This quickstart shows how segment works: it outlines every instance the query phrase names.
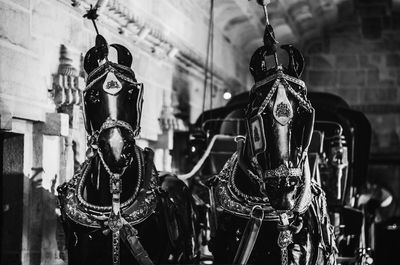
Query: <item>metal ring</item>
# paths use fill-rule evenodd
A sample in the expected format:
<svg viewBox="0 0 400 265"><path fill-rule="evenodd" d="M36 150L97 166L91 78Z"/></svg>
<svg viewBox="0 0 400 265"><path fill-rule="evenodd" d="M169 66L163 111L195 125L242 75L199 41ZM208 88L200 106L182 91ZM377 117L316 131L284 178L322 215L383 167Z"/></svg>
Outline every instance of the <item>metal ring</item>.
<svg viewBox="0 0 400 265"><path fill-rule="evenodd" d="M254 205L250 213L250 217L258 220L261 221L264 219L264 212L263 208L259 205ZM256 216L256 211L257 209L261 211L261 216Z"/></svg>

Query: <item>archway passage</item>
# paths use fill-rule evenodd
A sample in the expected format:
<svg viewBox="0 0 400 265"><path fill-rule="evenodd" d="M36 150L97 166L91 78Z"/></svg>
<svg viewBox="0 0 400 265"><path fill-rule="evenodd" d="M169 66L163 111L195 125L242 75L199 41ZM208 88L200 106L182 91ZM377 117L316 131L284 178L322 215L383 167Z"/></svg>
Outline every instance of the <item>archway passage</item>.
<svg viewBox="0 0 400 265"><path fill-rule="evenodd" d="M4 264L16 265L21 264L22 238L23 222L23 187L24 179L23 168L24 140L23 135L8 133L0 133L0 148L1 152L0 156L2 176L1 181L1 203L2 207L1 222L1 263Z"/></svg>

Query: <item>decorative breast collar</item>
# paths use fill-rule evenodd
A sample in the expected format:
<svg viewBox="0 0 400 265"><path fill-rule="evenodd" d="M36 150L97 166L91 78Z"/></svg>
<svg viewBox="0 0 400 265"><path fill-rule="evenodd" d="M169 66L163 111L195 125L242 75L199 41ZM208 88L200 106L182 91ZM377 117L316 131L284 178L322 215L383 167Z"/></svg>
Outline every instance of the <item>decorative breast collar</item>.
<svg viewBox="0 0 400 265"><path fill-rule="evenodd" d="M92 158L85 161L80 168L75 174L71 180L60 186L58 190L59 194L60 207L69 219L80 225L93 228L100 228L104 226L103 224L104 220L107 220L111 211L111 207L103 206L98 206L92 205L85 201L81 195L82 189L82 185L91 172ZM132 225L138 224L150 216L155 210L157 202L158 175L154 167L152 170L150 179L143 181L139 191L121 205L121 213L123 218ZM140 179L145 175L142 150L137 147L135 149L138 160L138 178Z"/></svg>
<svg viewBox="0 0 400 265"><path fill-rule="evenodd" d="M292 218L295 213L301 214L306 211L311 203L312 197L311 190L303 187L299 192L299 196L296 202L294 209L289 211L276 211L271 205L267 197L261 197L248 195L241 192L235 184L235 175L237 174L238 160L237 153L234 153L230 159L226 163L217 177L218 181L215 190L215 196L217 204L224 210L234 215L249 219L253 208L257 206L262 208L264 212L264 221L280 221L279 215L283 213L283 212L287 214L288 218Z"/></svg>

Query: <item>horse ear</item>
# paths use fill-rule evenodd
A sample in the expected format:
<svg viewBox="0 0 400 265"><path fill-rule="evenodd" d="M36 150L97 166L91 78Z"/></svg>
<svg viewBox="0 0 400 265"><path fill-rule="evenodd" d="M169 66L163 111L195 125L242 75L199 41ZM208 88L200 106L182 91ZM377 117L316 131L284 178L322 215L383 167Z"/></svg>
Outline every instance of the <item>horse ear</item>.
<svg viewBox="0 0 400 265"><path fill-rule="evenodd" d="M126 66L130 68L133 60L131 52L125 47L119 44L113 44L109 45L111 46L117 50L118 58L118 64L120 64Z"/></svg>
<svg viewBox="0 0 400 265"><path fill-rule="evenodd" d="M90 74L93 70L99 66L97 53L96 50L97 50L96 47L92 47L86 54L84 60L84 68L87 74Z"/></svg>
<svg viewBox="0 0 400 265"><path fill-rule="evenodd" d="M263 79L265 76L266 69L265 68L265 54L266 50L265 46L261 46L254 52L251 58L249 68L250 72L252 75L255 81L256 82Z"/></svg>
<svg viewBox="0 0 400 265"><path fill-rule="evenodd" d="M287 45L282 45L281 48L287 52L289 57L289 62L287 68L289 72L289 74L295 77L299 78L301 75L304 69L304 58L300 51L293 46L289 44Z"/></svg>
<svg viewBox="0 0 400 265"><path fill-rule="evenodd" d="M95 43L95 47L93 47L86 53L84 61L84 68L87 74L90 74L93 70L99 66L99 62L107 58L109 53L107 41L105 39L102 35L98 34L96 37Z"/></svg>
<svg viewBox="0 0 400 265"><path fill-rule="evenodd" d="M109 53L108 43L102 35L98 34L96 37L96 39L95 44L97 57L98 61L101 61L107 58Z"/></svg>

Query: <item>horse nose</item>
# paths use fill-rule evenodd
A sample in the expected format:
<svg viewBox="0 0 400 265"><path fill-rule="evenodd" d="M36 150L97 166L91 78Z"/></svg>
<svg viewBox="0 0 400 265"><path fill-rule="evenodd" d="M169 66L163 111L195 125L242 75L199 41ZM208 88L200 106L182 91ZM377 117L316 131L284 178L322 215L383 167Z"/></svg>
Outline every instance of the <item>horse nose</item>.
<svg viewBox="0 0 400 265"><path fill-rule="evenodd" d="M285 190L289 192L293 190L294 190L295 186L297 185L298 181L296 178L288 176L285 176L281 181L281 185Z"/></svg>
<svg viewBox="0 0 400 265"><path fill-rule="evenodd" d="M281 206L281 210L286 210L293 209L294 205L294 201L291 194L285 194L282 199L280 206Z"/></svg>
<svg viewBox="0 0 400 265"><path fill-rule="evenodd" d="M112 160L107 162L109 162L118 164L119 163L120 163L123 157L122 154L124 146L124 139L120 129L118 127L115 127L104 130L99 137L99 144L103 154L108 154L104 158L107 160Z"/></svg>

